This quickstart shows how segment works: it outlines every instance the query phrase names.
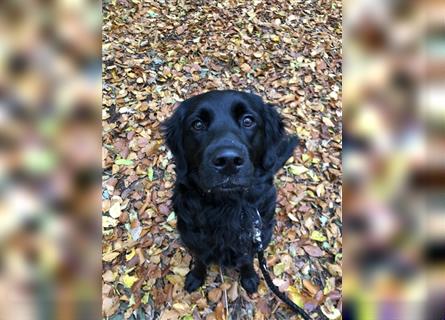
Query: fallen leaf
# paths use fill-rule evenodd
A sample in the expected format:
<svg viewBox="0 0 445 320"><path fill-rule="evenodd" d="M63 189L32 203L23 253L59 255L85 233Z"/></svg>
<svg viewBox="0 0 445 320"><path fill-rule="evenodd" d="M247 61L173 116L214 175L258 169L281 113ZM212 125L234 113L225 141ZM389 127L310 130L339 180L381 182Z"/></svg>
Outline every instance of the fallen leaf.
<svg viewBox="0 0 445 320"><path fill-rule="evenodd" d="M121 165L130 166L134 164L132 160L126 159L118 159L114 162L118 165Z"/></svg>
<svg viewBox="0 0 445 320"><path fill-rule="evenodd" d="M275 265L274 264L273 271L275 276L280 276L284 271L286 267L284 263L282 262L279 263Z"/></svg>
<svg viewBox="0 0 445 320"><path fill-rule="evenodd" d="M316 286L309 280L307 279L303 279L303 285L309 292L313 297L320 289Z"/></svg>
<svg viewBox="0 0 445 320"><path fill-rule="evenodd" d="M303 298L298 289L293 286L289 286L287 290L289 297L296 305L302 308L303 308L304 304L304 302Z"/></svg>
<svg viewBox="0 0 445 320"><path fill-rule="evenodd" d="M315 257L322 257L324 255L322 250L318 247L310 245L307 245L303 246L303 248L310 256Z"/></svg>
<svg viewBox="0 0 445 320"><path fill-rule="evenodd" d="M119 203L117 202L113 204L109 210L109 213L112 218L116 219L120 217L121 213L121 208Z"/></svg>
<svg viewBox="0 0 445 320"><path fill-rule="evenodd" d="M134 285L133 284L139 279L135 276L131 276L127 274L125 274L122 278L122 283L123 283L125 287L130 288Z"/></svg>
<svg viewBox="0 0 445 320"><path fill-rule="evenodd" d="M187 304L183 303L174 303L172 306L173 309L179 313L179 315L183 316L184 315L187 313L189 313L190 308Z"/></svg>
<svg viewBox="0 0 445 320"><path fill-rule="evenodd" d="M181 276L186 276L190 269L186 267L173 267L172 269L173 273L177 274Z"/></svg>
<svg viewBox="0 0 445 320"><path fill-rule="evenodd" d="M299 220L295 217L296 216L291 213L289 213L287 214L290 219L295 222L299 222Z"/></svg>
<svg viewBox="0 0 445 320"><path fill-rule="evenodd" d="M210 291L209 290L208 296L209 300L215 303L219 301L222 295L222 290L219 288L215 288Z"/></svg>
<svg viewBox="0 0 445 320"><path fill-rule="evenodd" d="M318 197L322 197L325 193L324 184L322 183L323 184L319 184L316 189L316 192Z"/></svg>
<svg viewBox="0 0 445 320"><path fill-rule="evenodd" d="M113 282L115 278L115 276L111 270L107 270L102 276L103 280L106 282Z"/></svg>
<svg viewBox="0 0 445 320"><path fill-rule="evenodd" d="M110 252L108 253L103 255L102 258L103 261L110 262L116 258L116 257L120 255L120 253L118 252Z"/></svg>
<svg viewBox="0 0 445 320"><path fill-rule="evenodd" d="M227 298L228 296L229 301L233 302L234 301L238 298L239 294L238 293L238 282L233 282L230 288L227 293Z"/></svg>
<svg viewBox="0 0 445 320"><path fill-rule="evenodd" d="M251 71L251 67L246 63L243 63L240 67L242 71L243 71L247 73Z"/></svg>
<svg viewBox="0 0 445 320"><path fill-rule="evenodd" d="M102 300L102 311L105 316L108 317L113 316L111 315L115 314L119 307L119 298L117 297L103 297Z"/></svg>
<svg viewBox="0 0 445 320"><path fill-rule="evenodd" d="M323 124L324 122L327 126L331 127L334 127L334 125L332 121L328 118L326 117L322 117L322 118Z"/></svg>
<svg viewBox="0 0 445 320"><path fill-rule="evenodd" d="M326 241L327 239L322 233L316 230L315 230L311 232L310 238L313 240L321 242Z"/></svg>
<svg viewBox="0 0 445 320"><path fill-rule="evenodd" d="M176 310L168 309L169 310L164 310L161 314L159 318L159 320L178 320L180 319L180 315Z"/></svg>
<svg viewBox="0 0 445 320"><path fill-rule="evenodd" d="M341 313L338 309L334 308L329 309L325 306L323 304L320 308L322 312L328 319L333 320L339 319L341 317Z"/></svg>
<svg viewBox="0 0 445 320"><path fill-rule="evenodd" d="M215 310L215 316L217 320L225 320L225 315L223 303L219 302L216 307Z"/></svg>
<svg viewBox="0 0 445 320"><path fill-rule="evenodd" d="M308 171L309 170L305 167L300 165L289 165L289 171L294 175L300 175Z"/></svg>
<svg viewBox="0 0 445 320"><path fill-rule="evenodd" d="M179 285L184 283L184 278L182 276L169 274L170 275L166 275L166 280L175 285Z"/></svg>
<svg viewBox="0 0 445 320"><path fill-rule="evenodd" d="M118 222L119 222L118 220L107 216L103 216L102 219L102 227L104 228L108 228L117 226Z"/></svg>

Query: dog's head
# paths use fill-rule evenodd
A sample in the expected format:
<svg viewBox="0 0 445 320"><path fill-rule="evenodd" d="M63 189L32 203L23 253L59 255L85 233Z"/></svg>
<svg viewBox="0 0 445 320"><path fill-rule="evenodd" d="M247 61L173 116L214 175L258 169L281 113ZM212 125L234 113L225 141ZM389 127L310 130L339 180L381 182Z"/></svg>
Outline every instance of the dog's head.
<svg viewBox="0 0 445 320"><path fill-rule="evenodd" d="M164 122L162 127L166 142L175 157L177 179L183 182L192 181L204 191L230 192L248 188L254 181L254 177L268 174L273 175L285 162L290 156L297 142L297 137L286 135L281 117L273 107L263 102L259 96L249 93L226 90L224 91L212 91L193 97L182 102L171 117Z"/></svg>

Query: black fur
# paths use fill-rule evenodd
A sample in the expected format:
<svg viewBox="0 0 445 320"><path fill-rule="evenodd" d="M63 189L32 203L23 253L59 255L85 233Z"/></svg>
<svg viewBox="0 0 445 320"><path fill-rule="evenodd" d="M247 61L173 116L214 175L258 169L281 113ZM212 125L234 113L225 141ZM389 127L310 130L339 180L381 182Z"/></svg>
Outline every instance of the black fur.
<svg viewBox="0 0 445 320"><path fill-rule="evenodd" d="M162 129L167 144L174 156L176 167L176 181L173 198L173 203L177 218L177 227L182 241L194 257L194 267L186 277L185 288L190 292L202 285L205 279L207 265L214 263L239 269L242 286L250 293L257 291L259 279L253 268L254 250L252 244L252 211L259 210L263 221L262 236L263 245L265 249L271 239L274 222L274 216L276 201L276 192L273 182L273 176L291 155L298 141L296 137L285 134L283 122L275 108L263 102L261 98L253 94L228 90L223 91L211 91L191 98L181 103L172 116L163 123Z"/></svg>

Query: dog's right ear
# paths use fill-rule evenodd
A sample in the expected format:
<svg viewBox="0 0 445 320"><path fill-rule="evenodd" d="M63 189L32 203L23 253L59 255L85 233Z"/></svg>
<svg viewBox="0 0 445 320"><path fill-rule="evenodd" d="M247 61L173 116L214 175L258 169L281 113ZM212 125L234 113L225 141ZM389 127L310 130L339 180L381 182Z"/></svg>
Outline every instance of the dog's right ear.
<svg viewBox="0 0 445 320"><path fill-rule="evenodd" d="M184 152L183 143L183 117L184 119L183 111L180 104L171 116L167 119L161 124L161 132L168 147L171 151L175 160L176 170L177 179L181 179L185 174L187 169L187 165Z"/></svg>

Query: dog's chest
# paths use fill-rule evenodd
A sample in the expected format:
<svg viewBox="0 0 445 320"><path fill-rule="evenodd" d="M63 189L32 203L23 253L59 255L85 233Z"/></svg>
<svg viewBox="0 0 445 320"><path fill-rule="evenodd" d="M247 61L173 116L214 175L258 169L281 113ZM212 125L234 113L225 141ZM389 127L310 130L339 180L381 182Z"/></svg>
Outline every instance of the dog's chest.
<svg viewBox="0 0 445 320"><path fill-rule="evenodd" d="M207 234L207 240L210 256L208 261L227 266L240 266L247 262L252 253L252 240L250 230L243 230L240 232L235 232L225 229L227 230L220 230L216 232Z"/></svg>
<svg viewBox="0 0 445 320"><path fill-rule="evenodd" d="M199 215L201 219L195 220L192 228L180 228L181 237L186 245L207 263L215 263L227 266L240 266L247 262L251 259L253 250L252 233L253 228L249 214L242 208L233 208L226 206L218 208L209 208Z"/></svg>

